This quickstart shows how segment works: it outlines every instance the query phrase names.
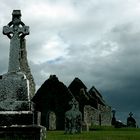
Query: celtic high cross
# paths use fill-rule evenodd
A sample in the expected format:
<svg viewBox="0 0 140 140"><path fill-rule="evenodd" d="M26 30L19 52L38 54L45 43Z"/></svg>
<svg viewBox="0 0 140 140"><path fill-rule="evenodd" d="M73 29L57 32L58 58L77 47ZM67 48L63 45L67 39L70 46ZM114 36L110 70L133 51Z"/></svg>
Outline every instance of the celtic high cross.
<svg viewBox="0 0 140 140"><path fill-rule="evenodd" d="M10 40L10 48L9 63L8 72L16 72L20 71L20 58L21 48L20 50L21 43L21 39L22 39L27 35L29 34L29 26L25 26L25 25L21 20L21 14L20 10L13 10L12 17L12 21L8 23L8 25L3 27L3 34L6 35L7 35Z"/></svg>

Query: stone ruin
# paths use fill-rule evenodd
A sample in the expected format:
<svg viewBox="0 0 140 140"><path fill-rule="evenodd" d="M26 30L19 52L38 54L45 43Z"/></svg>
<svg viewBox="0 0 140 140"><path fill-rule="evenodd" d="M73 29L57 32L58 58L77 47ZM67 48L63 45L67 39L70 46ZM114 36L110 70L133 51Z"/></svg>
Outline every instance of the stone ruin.
<svg viewBox="0 0 140 140"><path fill-rule="evenodd" d="M83 130L87 130L88 131L91 126L97 125L110 126L111 124L111 107L104 101L102 96L98 90L93 86L89 91L87 91L87 87L85 85L79 78L75 78L68 87L70 91L71 91L75 98L79 103L79 109L82 113L82 115L83 125L82 123Z"/></svg>
<svg viewBox="0 0 140 140"><path fill-rule="evenodd" d="M39 118L37 113L33 110L33 103L31 102L31 98L33 95L35 91L35 86L34 82L27 60L25 37L27 35L29 35L29 26L26 26L21 20L21 14L20 10L13 10L12 17L12 21L8 23L8 25L3 27L3 34L7 36L10 40L10 49L9 62L8 71L7 73L0 76L0 138L18 139L35 140L40 140L44 138L43 131L45 132L45 128L40 126Z"/></svg>
<svg viewBox="0 0 140 140"><path fill-rule="evenodd" d="M60 130L64 130L65 114L65 112L69 110L70 108L69 101L71 101L73 97L72 96L69 91L67 87L61 82L59 80L55 75L50 75L50 76L42 85L38 90L36 94L35 95L32 100L35 104L35 110L40 111L41 113L41 124L44 126L49 130L55 130L53 129ZM56 120L52 120L53 117ZM53 123L53 127L52 125Z"/></svg>
<svg viewBox="0 0 140 140"><path fill-rule="evenodd" d="M36 110L41 112L41 124L46 127L47 127L48 130L63 130L67 128L65 122L65 113L69 110L71 110L72 106L68 103L71 102L73 98L78 102L79 110L82 114L82 124L83 130L88 130L91 125L111 125L111 107L107 105L103 98L96 88L92 87L88 92L87 88L84 84L79 78L75 78L68 87L61 82L59 80L56 76L57 75L51 75L40 87L35 95L32 100L35 104L35 108ZM55 119L53 121L52 117L53 118ZM52 124L54 125L52 127L51 123ZM66 131L69 132L71 131Z"/></svg>

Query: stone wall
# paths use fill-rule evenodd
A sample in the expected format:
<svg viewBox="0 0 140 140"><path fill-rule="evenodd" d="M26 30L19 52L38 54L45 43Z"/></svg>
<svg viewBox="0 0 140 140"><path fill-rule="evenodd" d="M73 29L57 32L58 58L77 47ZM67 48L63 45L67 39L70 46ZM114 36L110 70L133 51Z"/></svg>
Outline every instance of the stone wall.
<svg viewBox="0 0 140 140"><path fill-rule="evenodd" d="M112 119L111 115L112 117L111 112L111 107L107 105L105 106L98 104L98 108L100 112L101 116L101 125L109 126L108 125L110 126L111 124L111 119Z"/></svg>
<svg viewBox="0 0 140 140"><path fill-rule="evenodd" d="M99 104L98 107L100 109L96 109L90 106L91 105L86 105L84 108L84 121L88 126L95 125L99 125L110 126L111 124L111 107L107 106L103 106Z"/></svg>

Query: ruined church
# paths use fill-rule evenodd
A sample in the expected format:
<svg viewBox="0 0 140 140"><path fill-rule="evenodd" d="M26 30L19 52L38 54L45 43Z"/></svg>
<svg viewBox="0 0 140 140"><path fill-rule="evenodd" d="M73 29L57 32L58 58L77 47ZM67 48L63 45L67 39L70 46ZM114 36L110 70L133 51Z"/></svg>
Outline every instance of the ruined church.
<svg viewBox="0 0 140 140"><path fill-rule="evenodd" d="M94 86L88 91L86 86L85 85L79 78L75 78L68 87L55 76L57 75L50 75L50 76L41 86L36 93L32 100L35 104L35 108L36 110L41 112L41 124L46 127L47 127L48 130L64 130L65 118L65 112L69 110L70 108L69 101L71 101L73 97L74 98L78 101L79 105L79 109L82 114L82 121L83 125L86 125L86 127L90 127L92 125L111 125L111 108L104 100L102 96L99 92Z"/></svg>

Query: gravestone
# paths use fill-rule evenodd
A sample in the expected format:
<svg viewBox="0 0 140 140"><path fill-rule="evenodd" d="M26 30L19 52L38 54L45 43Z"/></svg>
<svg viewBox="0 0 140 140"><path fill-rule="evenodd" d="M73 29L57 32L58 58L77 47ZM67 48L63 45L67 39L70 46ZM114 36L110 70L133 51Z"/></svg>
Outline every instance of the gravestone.
<svg viewBox="0 0 140 140"><path fill-rule="evenodd" d="M70 134L81 133L82 127L82 114L79 110L79 105L75 98L73 98L72 101L69 102L70 106L71 104L71 109L66 112L65 115L65 134Z"/></svg>
<svg viewBox="0 0 140 140"><path fill-rule="evenodd" d="M21 43L23 43L25 36L29 34L29 27L24 24L21 20L21 14L20 10L13 10L12 17L12 21L8 23L8 25L3 27L3 34L8 36L10 40L10 47L9 62L8 71L7 73L2 75L0 79L0 137L5 138L9 137L9 139L24 139L28 140L28 139L32 140L36 139L37 140L43 139L42 133L40 132L44 130L44 128L35 124L39 124L39 122L36 122L37 118L37 114L33 111L33 105L31 101L29 81L25 74L23 73L21 65L23 63L21 57L21 48L25 46Z"/></svg>
<svg viewBox="0 0 140 140"><path fill-rule="evenodd" d="M131 113L130 111L129 116L127 119L127 127L135 127L136 129L136 120L132 117L133 115L132 111Z"/></svg>
<svg viewBox="0 0 140 140"><path fill-rule="evenodd" d="M112 119L111 123L114 127L116 124L116 119L115 115L116 111L114 110L112 110Z"/></svg>

